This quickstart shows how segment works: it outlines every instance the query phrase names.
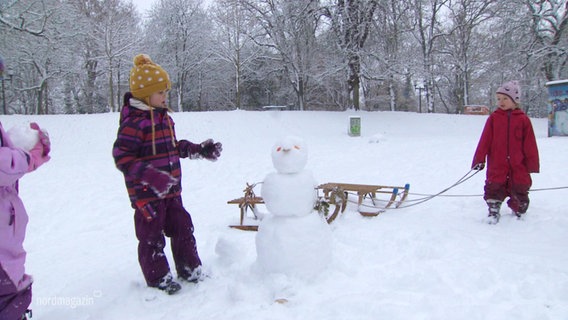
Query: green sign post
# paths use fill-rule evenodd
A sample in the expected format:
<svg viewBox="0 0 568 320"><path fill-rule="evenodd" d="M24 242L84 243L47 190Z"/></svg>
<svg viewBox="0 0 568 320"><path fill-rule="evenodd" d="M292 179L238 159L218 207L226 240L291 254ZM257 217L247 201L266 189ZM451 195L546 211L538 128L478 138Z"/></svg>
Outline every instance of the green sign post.
<svg viewBox="0 0 568 320"><path fill-rule="evenodd" d="M349 119L349 123L348 134L351 136L360 136L361 134L361 117L359 116L350 116Z"/></svg>

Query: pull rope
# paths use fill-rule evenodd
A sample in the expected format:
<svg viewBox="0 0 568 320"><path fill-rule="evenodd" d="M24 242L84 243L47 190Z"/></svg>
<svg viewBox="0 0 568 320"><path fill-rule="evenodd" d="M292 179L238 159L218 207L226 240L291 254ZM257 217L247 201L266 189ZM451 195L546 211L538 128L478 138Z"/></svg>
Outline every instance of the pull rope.
<svg viewBox="0 0 568 320"><path fill-rule="evenodd" d="M483 196L483 194L467 194L469 195L461 194L462 195L455 194L449 195L445 195L441 194L443 195L439 195L439 197L476 197ZM424 196L431 196L431 194L412 193L409 193L409 195Z"/></svg>
<svg viewBox="0 0 568 320"><path fill-rule="evenodd" d="M441 195L451 189L461 184L470 179L478 173L481 171L477 170L470 169L467 173L450 186L435 194L426 196L426 197L419 199L407 201L410 202L414 202L414 203L406 205L402 205L397 208L405 208L417 205L423 203Z"/></svg>
<svg viewBox="0 0 568 320"><path fill-rule="evenodd" d="M410 207L421 204L434 198L440 196L444 193L453 188L461 184L470 179L481 171L471 169L463 176L450 186L437 193L432 195L412 193L409 193L409 195L421 195L425 197L412 200L405 199L404 203L413 202L412 204L404 205L392 208L385 208L382 210L388 210L405 208ZM374 201L381 202L387 202L386 200L382 200L374 199ZM362 204L360 206L373 207L373 206Z"/></svg>
<svg viewBox="0 0 568 320"><path fill-rule="evenodd" d="M568 186L563 186L565 187L553 187L547 188L533 189L528 190L534 192L537 191L546 191L553 190L568 189Z"/></svg>
<svg viewBox="0 0 568 320"><path fill-rule="evenodd" d="M415 199L411 200L407 199L403 202L406 203L413 202L412 204L402 205L398 207L389 208L385 208L382 210L389 210L396 209L405 208L417 205L423 203L432 199L436 197L482 197L484 194L450 195L444 195L444 193L468 180L481 171L471 169L471 170L462 177L452 185L435 194L412 193L411 191L408 195L422 196L422 198ZM568 186L563 186L561 187L555 187L532 189L528 190L531 192L547 191L556 190L568 189ZM374 199L373 202L383 202L385 203L390 202L388 200ZM360 206L376 208L374 206L363 204ZM357 203L356 201L348 200L348 201L353 203ZM349 193L354 195L354 193Z"/></svg>
<svg viewBox="0 0 568 320"><path fill-rule="evenodd" d="M546 191L557 190L568 189L568 185L563 187L554 187L546 188L530 189L527 191L532 192ZM438 195L441 197L479 197L485 195L483 194L454 194L450 195ZM431 194L415 193L410 193L407 195L426 196L431 196ZM385 200L380 200L383 201Z"/></svg>

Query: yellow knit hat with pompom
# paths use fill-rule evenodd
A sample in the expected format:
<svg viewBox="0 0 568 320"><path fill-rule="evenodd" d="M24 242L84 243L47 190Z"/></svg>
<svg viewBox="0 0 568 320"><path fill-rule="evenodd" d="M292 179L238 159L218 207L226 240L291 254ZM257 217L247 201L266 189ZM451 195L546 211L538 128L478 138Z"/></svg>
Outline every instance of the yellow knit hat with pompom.
<svg viewBox="0 0 568 320"><path fill-rule="evenodd" d="M130 73L130 90L133 96L138 99L143 100L156 92L170 90L171 84L168 73L161 67L157 64L153 62L149 56L145 54L139 54L134 57L134 65Z"/></svg>

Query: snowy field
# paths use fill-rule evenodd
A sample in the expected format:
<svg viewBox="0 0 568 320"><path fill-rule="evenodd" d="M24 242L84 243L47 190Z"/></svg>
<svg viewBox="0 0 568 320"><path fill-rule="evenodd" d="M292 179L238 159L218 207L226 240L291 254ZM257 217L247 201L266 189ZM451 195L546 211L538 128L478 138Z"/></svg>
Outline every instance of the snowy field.
<svg viewBox="0 0 568 320"><path fill-rule="evenodd" d="M34 120L49 131L52 141L52 161L20 180L21 195L31 217L25 246L28 251L27 272L34 276L33 320L178 319L265 319L390 320L455 319L484 320L495 319L568 319L568 240L567 189L531 191L531 205L524 221L515 220L504 205L501 222L495 226L484 223L487 209L482 197L485 170L444 195L420 204L386 212L374 218L360 216L354 203L332 224L332 262L310 281L260 275L256 266L255 233L228 228L238 222L238 207L226 202L241 196L246 183L261 182L273 169L269 150L278 138L290 133L304 138L309 150L308 166L319 183L332 182L391 185L411 184L408 204L449 187L467 173L486 117L476 116L380 112L229 112L173 113L178 137L197 142L210 138L223 142L224 150L218 162L182 160L184 201L193 218L200 254L209 277L195 286L186 284L178 295L170 296L146 287L137 260L137 241L134 234L133 217L121 173L115 168L111 153L118 123L118 114L34 116L2 116L4 128ZM568 138L559 137L547 138L547 119L533 119L541 160L541 173L533 175L533 190L567 186ZM347 136L348 116L362 116L362 136ZM287 304L274 302L280 298L288 299Z"/></svg>

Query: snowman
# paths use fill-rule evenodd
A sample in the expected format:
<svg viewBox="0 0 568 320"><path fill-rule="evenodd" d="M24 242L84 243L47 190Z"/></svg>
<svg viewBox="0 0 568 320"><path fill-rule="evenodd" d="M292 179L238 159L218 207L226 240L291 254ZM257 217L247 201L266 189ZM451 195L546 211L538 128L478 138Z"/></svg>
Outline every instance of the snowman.
<svg viewBox="0 0 568 320"><path fill-rule="evenodd" d="M314 209L314 205L317 198L316 182L311 172L304 169L307 161L307 148L299 137L289 136L279 141L274 145L271 153L273 165L276 171L267 175L263 181L261 192L266 208L270 214L266 215L261 222L256 237L257 263L263 273L268 274L281 274L302 279L311 279L324 270L331 260L331 232L328 224Z"/></svg>

